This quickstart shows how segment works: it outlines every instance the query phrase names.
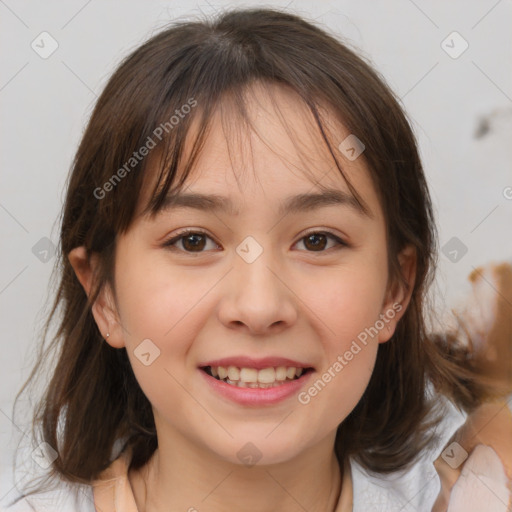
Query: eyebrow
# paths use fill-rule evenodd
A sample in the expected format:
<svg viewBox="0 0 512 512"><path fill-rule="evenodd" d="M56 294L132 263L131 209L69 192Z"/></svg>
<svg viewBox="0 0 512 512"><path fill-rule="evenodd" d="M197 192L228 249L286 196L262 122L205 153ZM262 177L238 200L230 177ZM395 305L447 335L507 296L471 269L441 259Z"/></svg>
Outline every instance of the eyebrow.
<svg viewBox="0 0 512 512"><path fill-rule="evenodd" d="M319 193L304 193L288 197L282 202L278 211L279 215L312 211L324 207L336 205L347 206L363 217L372 217L371 212L361 204L351 195L343 191L335 189L328 189ZM232 215L238 215L239 211L235 207L233 201L228 197L215 194L187 193L179 193L169 194L165 197L159 211L166 211L179 208L189 208L204 211L209 211L220 212Z"/></svg>

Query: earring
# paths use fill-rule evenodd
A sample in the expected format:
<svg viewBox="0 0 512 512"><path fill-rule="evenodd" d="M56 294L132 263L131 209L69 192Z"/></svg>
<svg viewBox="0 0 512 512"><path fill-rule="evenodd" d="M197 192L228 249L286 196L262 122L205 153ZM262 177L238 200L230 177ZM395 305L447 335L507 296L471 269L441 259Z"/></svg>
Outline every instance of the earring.
<svg viewBox="0 0 512 512"><path fill-rule="evenodd" d="M110 334L108 332L106 335L105 341L109 338Z"/></svg>

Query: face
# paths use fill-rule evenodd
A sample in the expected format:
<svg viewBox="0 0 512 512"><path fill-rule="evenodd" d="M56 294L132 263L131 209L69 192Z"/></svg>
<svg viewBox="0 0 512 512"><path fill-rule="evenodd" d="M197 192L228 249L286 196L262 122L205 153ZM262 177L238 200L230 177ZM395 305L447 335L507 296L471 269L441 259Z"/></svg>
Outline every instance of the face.
<svg viewBox="0 0 512 512"><path fill-rule="evenodd" d="M360 400L372 373L379 344L389 339L402 312L396 302L402 298L388 294L387 254L384 216L362 157L351 161L340 152L338 156L346 174L372 213L368 217L350 201L351 195L304 106L285 89L273 91L293 137L282 124L265 92L255 88L248 105L256 132L239 130L239 139L228 146L219 114L214 118L208 139L183 193L225 196L217 208L171 203L152 220L139 215L127 233L118 238L115 265L116 307L111 316L94 313L114 347L126 347L136 378L153 407L160 446L166 439L181 440L217 458L240 464L245 453L262 459L261 464L287 461L327 440L333 444L336 429ZM295 208L283 210L293 196L323 193L326 187L336 192L339 200L295 202ZM350 134L337 124L334 148ZM233 384L221 382L211 374L226 372ZM149 196L147 186L142 196L141 206ZM256 378L263 382L262 388L254 389Z"/></svg>

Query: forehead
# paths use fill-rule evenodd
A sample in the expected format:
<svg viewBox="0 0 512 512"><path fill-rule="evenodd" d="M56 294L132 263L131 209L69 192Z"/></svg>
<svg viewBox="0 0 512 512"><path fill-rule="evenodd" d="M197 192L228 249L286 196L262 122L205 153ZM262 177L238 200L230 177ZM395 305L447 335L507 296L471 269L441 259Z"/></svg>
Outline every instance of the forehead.
<svg viewBox="0 0 512 512"><path fill-rule="evenodd" d="M209 128L198 156L181 192L214 195L229 199L223 200L225 209L233 214L240 212L248 202L269 201L284 209L313 204L306 199L283 203L283 197L290 198L292 192L302 195L330 196L332 203L344 201L357 209L357 202L340 172L310 110L297 94L287 87L278 85L264 86L256 84L245 92L243 115L234 100L228 96L219 103L209 121ZM370 175L363 157L350 161L337 147L351 133L325 106L321 111L322 125L345 175L356 190L370 214L378 214L379 204ZM161 163L154 159L149 171L151 178L144 187L142 204L146 204L151 197ZM198 131L198 115L192 121L184 146L182 163L187 161Z"/></svg>

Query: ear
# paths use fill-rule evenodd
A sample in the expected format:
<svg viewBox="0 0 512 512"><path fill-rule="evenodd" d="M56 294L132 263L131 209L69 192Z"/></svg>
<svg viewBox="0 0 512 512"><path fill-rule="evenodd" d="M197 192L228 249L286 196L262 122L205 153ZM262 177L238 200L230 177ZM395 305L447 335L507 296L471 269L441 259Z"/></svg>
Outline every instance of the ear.
<svg viewBox="0 0 512 512"><path fill-rule="evenodd" d="M416 276L417 258L415 246L407 245L398 255L398 259L402 275L405 283L395 279L389 282L381 313L380 318L385 324L384 328L379 329L378 342L383 343L389 340L394 333L398 322L405 313L411 298Z"/></svg>
<svg viewBox="0 0 512 512"><path fill-rule="evenodd" d="M114 348L121 348L125 346L123 333L118 313L110 286L106 285L101 290L92 307L92 313L99 330L107 342ZM90 297L94 282L94 278L98 263L98 256L94 253L89 257L84 246L80 246L73 249L68 255L68 259L79 281L88 297Z"/></svg>

